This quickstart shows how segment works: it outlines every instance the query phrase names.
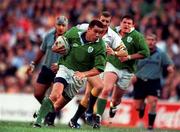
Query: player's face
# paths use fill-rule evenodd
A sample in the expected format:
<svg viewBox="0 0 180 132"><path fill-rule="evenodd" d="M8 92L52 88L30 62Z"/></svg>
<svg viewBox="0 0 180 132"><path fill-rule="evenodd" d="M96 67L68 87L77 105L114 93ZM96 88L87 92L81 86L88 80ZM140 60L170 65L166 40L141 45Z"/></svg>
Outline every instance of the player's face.
<svg viewBox="0 0 180 132"><path fill-rule="evenodd" d="M156 39L154 37L150 36L146 36L146 41L150 50L153 50L155 47L156 43Z"/></svg>
<svg viewBox="0 0 180 132"><path fill-rule="evenodd" d="M103 29L104 28L100 28L97 26L92 27L94 28L88 28L87 33L87 37L85 38L89 41L94 42L100 38L102 37Z"/></svg>
<svg viewBox="0 0 180 132"><path fill-rule="evenodd" d="M132 27L133 29L134 25L133 21L134 20L125 18L121 21L120 25L121 29L121 31L125 33L129 33L131 30Z"/></svg>
<svg viewBox="0 0 180 132"><path fill-rule="evenodd" d="M106 29L110 26L111 18L112 17L107 17L101 16L99 20L103 23L105 29L106 27Z"/></svg>
<svg viewBox="0 0 180 132"><path fill-rule="evenodd" d="M67 30L67 25L63 24L58 25L56 24L55 26L56 30L59 35L63 35Z"/></svg>

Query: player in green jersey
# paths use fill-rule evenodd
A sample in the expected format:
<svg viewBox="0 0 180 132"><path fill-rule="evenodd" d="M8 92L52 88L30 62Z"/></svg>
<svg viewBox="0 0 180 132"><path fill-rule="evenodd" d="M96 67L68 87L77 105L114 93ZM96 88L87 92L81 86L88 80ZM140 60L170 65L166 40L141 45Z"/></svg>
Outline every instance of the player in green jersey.
<svg viewBox="0 0 180 132"><path fill-rule="evenodd" d="M75 114L71 119L69 123L69 126L72 128L80 128L80 124L78 124L78 120L84 113L86 111L86 115L85 113L86 119L86 123L90 124L91 126L93 123L93 107L95 103L98 96L102 90L103 86L103 82L99 75L98 76L94 76L90 78L89 79L85 89L85 93L82 98L79 105L77 110ZM103 36L102 38L104 41L106 45L106 52L109 54L116 54L116 56L126 56L128 55L126 49L126 48L121 39L116 32L113 31L110 27L111 19L112 17L110 13L106 11L103 11L99 19L103 24L104 26L104 33L101 35ZM77 26L78 28L83 30L87 28L88 26L88 24L81 24ZM110 47L112 48L107 48ZM87 111L85 110L87 109Z"/></svg>
<svg viewBox="0 0 180 132"><path fill-rule="evenodd" d="M54 43L56 39L59 35L62 35L67 31L68 27L68 19L64 16L60 16L56 18L55 28L54 28L47 33L44 38L36 57L34 61L32 61L27 70L27 73L31 75L33 72L35 67L39 64L43 57L45 57L44 58L41 70L39 74L36 82L34 88L34 95L35 97L39 102L41 105L46 92L53 82L55 76L58 69L58 67L57 62L60 56L62 55L52 52L51 48ZM45 123L47 123L47 125L54 125L54 121L56 116L56 113L49 113L46 119L45 118ZM56 52L60 52L61 54L61 49L59 48L57 48ZM36 117L36 113L35 112L34 117Z"/></svg>
<svg viewBox="0 0 180 132"><path fill-rule="evenodd" d="M49 112L58 111L62 108L73 98L80 88L84 86L87 78L88 81L88 77L97 75L104 70L106 59L105 45L103 40L101 38L103 31L103 25L100 21L96 20L94 20L90 22L90 23L87 30L85 31L80 30L76 27L71 28L65 35L65 36L69 43L71 47L71 49L67 55L60 59L59 64L59 69L56 75L52 91L49 97L44 99L42 104L38 113L38 116L34 124L35 127L40 127L42 122L42 121L47 114Z"/></svg>
<svg viewBox="0 0 180 132"><path fill-rule="evenodd" d="M107 65L108 65L105 70L104 79L104 86L103 90L98 99L97 104L97 108L96 123L94 124L94 128L100 128L101 116L103 114L107 101L107 99L111 91L113 91L110 106L110 117L114 117L115 113L117 109L117 105L121 103L121 98L128 88L130 83L131 83L131 79L135 70L136 62L137 59L140 59L149 56L149 50L146 43L144 38L143 35L134 29L134 21L132 17L128 15L126 15L122 17L120 24L120 26L116 28L116 30L120 37L122 37L122 41L123 41L128 51L129 56L125 57L119 57L119 58L115 56L108 56L107 61ZM115 83L117 85L114 87Z"/></svg>

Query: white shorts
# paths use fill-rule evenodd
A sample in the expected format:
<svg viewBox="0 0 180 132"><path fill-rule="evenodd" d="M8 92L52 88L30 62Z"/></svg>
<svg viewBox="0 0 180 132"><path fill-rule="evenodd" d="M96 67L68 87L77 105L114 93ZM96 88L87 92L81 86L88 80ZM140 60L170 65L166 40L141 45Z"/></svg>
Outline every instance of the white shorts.
<svg viewBox="0 0 180 132"><path fill-rule="evenodd" d="M68 84L67 87L64 88L64 92L68 95L68 97L72 99L79 91L80 88L84 87L87 79L79 80L78 79L74 77L74 72L76 71L74 71L70 69L69 69L63 65L59 65L59 69L57 73L55 78L56 78L60 77L65 79Z"/></svg>
<svg viewBox="0 0 180 132"><path fill-rule="evenodd" d="M128 70L124 69L120 70L113 66L111 63L107 62L104 72L112 72L116 74L118 78L116 85L122 89L124 90L128 90L129 87L131 83L131 79L134 74L129 72Z"/></svg>

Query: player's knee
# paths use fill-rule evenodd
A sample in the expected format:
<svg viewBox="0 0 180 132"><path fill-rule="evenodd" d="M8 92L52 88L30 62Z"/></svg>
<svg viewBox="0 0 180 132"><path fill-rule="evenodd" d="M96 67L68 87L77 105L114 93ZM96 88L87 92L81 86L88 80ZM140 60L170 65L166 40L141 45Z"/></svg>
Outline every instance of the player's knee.
<svg viewBox="0 0 180 132"><path fill-rule="evenodd" d="M111 92L107 89L103 89L101 93L101 97L104 97L105 98L109 96L109 92Z"/></svg>
<svg viewBox="0 0 180 132"><path fill-rule="evenodd" d="M152 102L148 105L150 105L150 110L153 112L156 110L157 102L155 101L153 102Z"/></svg>
<svg viewBox="0 0 180 132"><path fill-rule="evenodd" d="M52 102L56 102L56 100L61 96L59 94L55 93L52 94L51 93L49 97Z"/></svg>
<svg viewBox="0 0 180 132"><path fill-rule="evenodd" d="M101 96L103 98L107 98L109 94L108 93L107 91L102 91Z"/></svg>
<svg viewBox="0 0 180 132"><path fill-rule="evenodd" d="M158 99L156 98L152 98L148 100L148 103L152 106L156 106L157 102Z"/></svg>
<svg viewBox="0 0 180 132"><path fill-rule="evenodd" d="M104 83L100 83L94 86L94 87L100 91L102 91L104 85L102 84Z"/></svg>

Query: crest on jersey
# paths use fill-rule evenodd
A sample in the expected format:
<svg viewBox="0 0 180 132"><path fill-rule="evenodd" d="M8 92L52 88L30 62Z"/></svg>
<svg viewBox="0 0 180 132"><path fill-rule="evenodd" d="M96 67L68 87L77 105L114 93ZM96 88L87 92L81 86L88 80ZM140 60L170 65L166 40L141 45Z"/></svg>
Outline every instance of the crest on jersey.
<svg viewBox="0 0 180 132"><path fill-rule="evenodd" d="M92 53L94 49L92 46L89 46L88 49L88 53Z"/></svg>
<svg viewBox="0 0 180 132"><path fill-rule="evenodd" d="M132 37L127 36L129 37L127 37L127 41L129 44L132 40Z"/></svg>

